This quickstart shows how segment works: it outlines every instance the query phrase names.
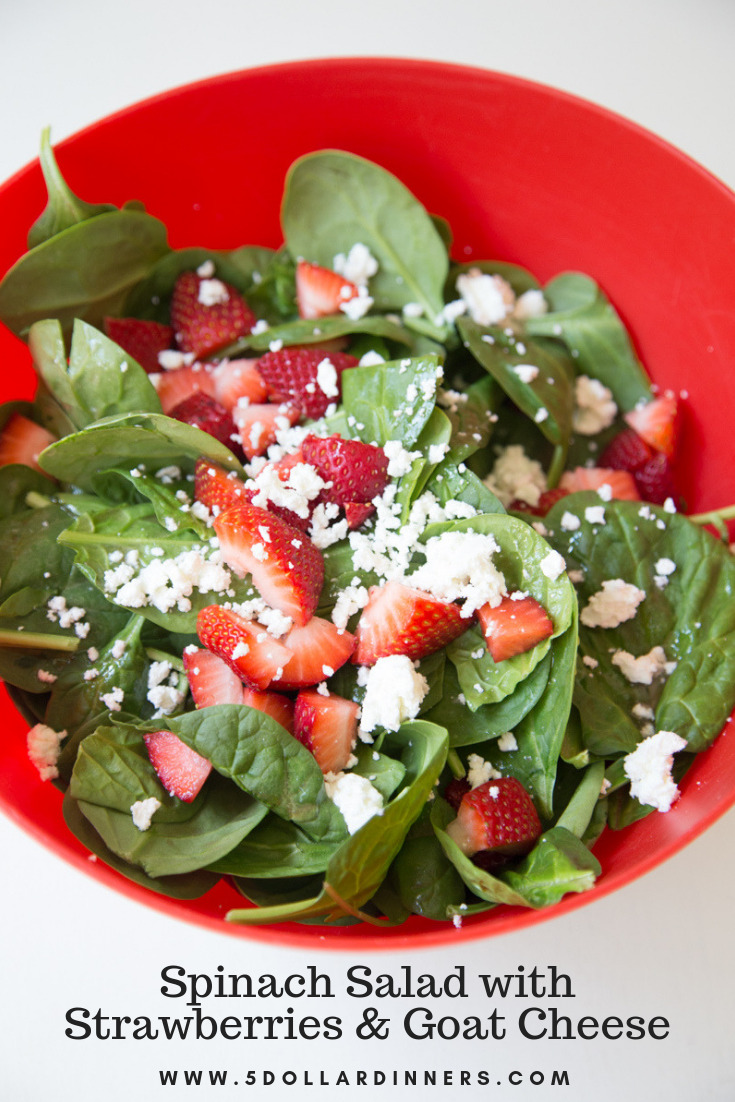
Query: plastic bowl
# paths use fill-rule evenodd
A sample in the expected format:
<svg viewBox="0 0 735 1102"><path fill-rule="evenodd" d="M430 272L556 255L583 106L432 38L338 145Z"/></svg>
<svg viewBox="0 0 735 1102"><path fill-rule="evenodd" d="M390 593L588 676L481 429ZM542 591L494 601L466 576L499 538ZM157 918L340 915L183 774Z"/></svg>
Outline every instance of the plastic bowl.
<svg viewBox="0 0 735 1102"><path fill-rule="evenodd" d="M169 226L171 244L231 248L245 243L280 244L279 205L285 171L296 156L321 148L342 148L370 158L395 173L432 210L451 220L456 258L494 257L524 264L543 281L566 268L587 272L602 284L631 330L640 354L655 382L689 395L680 485L692 511L701 511L735 501L735 439L728 414L735 410L735 314L732 297L732 250L735 239L735 194L673 147L618 116L558 91L501 74L433 62L362 58L313 61L268 67L218 77L157 96L97 123L58 146L59 162L73 189L91 202L139 199ZM251 929L225 924L223 914L242 899L222 883L199 901L182 903L155 896L89 859L62 822L60 794L39 779L25 752L25 724L4 694L0 703L5 730L0 807L45 845L103 883L175 917L230 934L289 946L354 949L419 948L500 934L560 916L621 887L669 857L702 832L735 802L735 739L721 738L695 761L682 786L682 797L669 814L650 816L620 833L606 832L594 849L604 869L595 889L539 912L503 907L466 922L461 929L414 918L401 927L380 931L368 926L329 928L291 924ZM4 271L25 250L25 233L46 202L41 172L34 163L0 188L0 270ZM34 378L26 348L5 330L0 333L3 399L31 396Z"/></svg>

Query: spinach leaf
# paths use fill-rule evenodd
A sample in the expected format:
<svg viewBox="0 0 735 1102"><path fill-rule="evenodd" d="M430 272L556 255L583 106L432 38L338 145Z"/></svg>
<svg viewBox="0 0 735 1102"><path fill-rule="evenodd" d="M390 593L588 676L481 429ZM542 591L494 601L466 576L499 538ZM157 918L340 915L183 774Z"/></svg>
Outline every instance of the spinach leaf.
<svg viewBox="0 0 735 1102"><path fill-rule="evenodd" d="M443 411L449 419L452 427L451 446L444 462L454 468L466 458L488 445L493 427L491 418L495 416L503 401L502 391L491 375L487 375L471 385L465 390L463 399L453 402L439 396L440 403Z"/></svg>
<svg viewBox="0 0 735 1102"><path fill-rule="evenodd" d="M599 799L605 769L604 762L600 761L587 767L577 788L564 810L557 820L556 827L563 827L579 838L583 838L588 828Z"/></svg>
<svg viewBox="0 0 735 1102"><path fill-rule="evenodd" d="M27 504L27 494L32 493L46 496L55 494L56 485L41 473L23 464L10 464L0 467L0 522L17 513L27 511L32 507Z"/></svg>
<svg viewBox="0 0 735 1102"><path fill-rule="evenodd" d="M339 843L317 841L293 823L285 821L271 814L226 855L209 865L209 871L240 877L269 880L286 877L304 877L324 872Z"/></svg>
<svg viewBox="0 0 735 1102"><path fill-rule="evenodd" d="M428 356L348 369L342 375L342 397L345 414L356 421L354 430L362 441L384 445L388 440L398 439L408 450L415 446L434 409L437 384L443 373L438 357Z"/></svg>
<svg viewBox="0 0 735 1102"><path fill-rule="evenodd" d="M403 762L387 755L380 753L371 745L360 744L354 749L358 761L350 771L358 775L366 777L374 787L378 790L385 801L389 800L404 780L406 772L406 768Z"/></svg>
<svg viewBox="0 0 735 1102"><path fill-rule="evenodd" d="M370 282L370 293L378 310L399 309L407 303L420 303L431 321L443 308L443 284L448 270L447 250L428 213L402 183L382 168L357 156L339 151L325 151L302 157L291 166L287 178L282 210L284 236L291 254L331 268L337 254L346 253L358 242L366 245L380 266Z"/></svg>
<svg viewBox="0 0 735 1102"><path fill-rule="evenodd" d="M79 199L69 188L60 171L50 143L50 128L45 128L41 133L40 163L48 193L48 200L46 208L31 228L28 235L28 248L31 249L70 227L102 213L117 210L112 204L90 204Z"/></svg>
<svg viewBox="0 0 735 1102"><path fill-rule="evenodd" d="M412 345L412 339L404 327L396 321L384 316L367 316L354 320L343 314L310 320L299 318L288 320L257 333L252 333L241 338L234 344L219 352L217 356L233 358L251 351L266 352L273 341L280 341L285 345L300 344L319 345L337 338L358 334L365 334L393 341L403 345Z"/></svg>
<svg viewBox="0 0 735 1102"><path fill-rule="evenodd" d="M465 898L465 888L462 879L445 854L436 836L432 834L407 838L391 866L388 881L409 913L420 915L426 918L441 921L449 918L449 907L459 907Z"/></svg>

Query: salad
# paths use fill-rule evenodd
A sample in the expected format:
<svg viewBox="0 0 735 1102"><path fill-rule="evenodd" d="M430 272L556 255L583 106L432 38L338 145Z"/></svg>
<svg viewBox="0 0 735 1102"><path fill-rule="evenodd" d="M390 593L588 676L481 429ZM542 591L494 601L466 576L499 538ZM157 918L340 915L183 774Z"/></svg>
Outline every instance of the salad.
<svg viewBox="0 0 735 1102"><path fill-rule="evenodd" d="M0 281L0 319L28 344L39 379L35 400L0 406L0 675L29 725L28 751L42 778L62 790L67 826L92 853L140 885L180 899L196 898L225 876L243 897L229 921L398 924L413 914L452 923L500 905L540 908L592 887L601 870L592 848L602 832L672 808L692 758L715 740L735 703L735 572L722 513L690 518L681 513L674 475L681 401L653 388L613 307L591 277L566 271L542 287L529 271L501 261L458 263L450 259L451 231L386 170L346 151L322 150L295 161L285 181L282 248L169 249L165 226L134 201L120 208L84 203L65 184L45 133L41 153L49 205L29 232L28 251Z"/></svg>

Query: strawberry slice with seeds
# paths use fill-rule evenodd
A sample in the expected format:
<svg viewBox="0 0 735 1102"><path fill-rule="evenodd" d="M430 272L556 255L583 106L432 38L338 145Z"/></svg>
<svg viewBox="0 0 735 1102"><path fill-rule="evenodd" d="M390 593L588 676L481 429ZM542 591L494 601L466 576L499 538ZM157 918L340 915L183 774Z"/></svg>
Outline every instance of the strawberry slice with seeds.
<svg viewBox="0 0 735 1102"><path fill-rule="evenodd" d="M358 502L347 502L344 506L344 511L349 530L354 530L360 528L365 522L375 511L375 505Z"/></svg>
<svg viewBox="0 0 735 1102"><path fill-rule="evenodd" d="M170 310L172 324L177 344L182 351L194 353L197 358L207 357L249 333L256 321L255 316L238 290L232 285L216 279L208 279L193 271L183 273L178 277L172 294Z"/></svg>
<svg viewBox="0 0 735 1102"><path fill-rule="evenodd" d="M564 472L560 480L560 488L570 493L586 490L598 490L604 485L608 485L612 492L612 498L620 500L640 500L635 480L631 472L624 470L617 470L605 468L595 468L577 467L572 470Z"/></svg>
<svg viewBox="0 0 735 1102"><path fill-rule="evenodd" d="M13 413L0 433L0 466L11 464L23 464L39 471L38 457L42 451L57 439L44 428L20 414Z"/></svg>
<svg viewBox="0 0 735 1102"><path fill-rule="evenodd" d="M310 319L339 314L341 305L359 294L358 286L331 270L301 259L297 264L296 273L296 296L300 317Z"/></svg>
<svg viewBox="0 0 735 1102"><path fill-rule="evenodd" d="M148 373L156 373L160 371L158 353L170 349L173 343L173 330L171 326L149 320L130 318L105 317L103 321L105 334L128 354Z"/></svg>
<svg viewBox="0 0 735 1102"><path fill-rule="evenodd" d="M300 418L300 413L296 407L284 404L279 405L270 403L254 404L240 402L231 410L244 453L249 460L265 454L269 446L276 442L278 432L296 424Z"/></svg>
<svg viewBox="0 0 735 1102"><path fill-rule="evenodd" d="M600 465L603 467L634 472L651 458L654 454L654 450L630 427L619 432L605 449L600 458Z"/></svg>
<svg viewBox="0 0 735 1102"><path fill-rule="evenodd" d="M211 512L218 513L223 512L235 505L250 502L251 492L240 478L213 461L200 456L195 465L194 491L196 500L205 505Z"/></svg>
<svg viewBox="0 0 735 1102"><path fill-rule="evenodd" d="M413 660L420 659L446 646L470 627L470 620L461 616L459 605L442 601L423 591L411 588L396 581L391 581L384 586L370 588L368 602L362 611L355 633L357 641L352 660L357 665L373 666L381 657L399 654L406 655Z"/></svg>
<svg viewBox="0 0 735 1102"><path fill-rule="evenodd" d="M541 604L532 597L527 596L517 600L510 596L502 599L498 606L484 605L478 611L478 616L488 649L494 661L499 662L527 651L554 633L553 622Z"/></svg>
<svg viewBox="0 0 735 1102"><path fill-rule="evenodd" d="M624 419L630 428L636 431L641 438L655 450L663 453L670 461L673 457L675 449L678 425L678 403L675 395L667 394L629 412L624 415Z"/></svg>
<svg viewBox="0 0 735 1102"><path fill-rule="evenodd" d="M201 610L197 618L197 632L203 645L224 661L248 687L259 689L267 689L273 680L280 675L292 656L291 651L267 632L261 624L247 620L232 611L221 606L213 605Z"/></svg>
<svg viewBox="0 0 735 1102"><path fill-rule="evenodd" d="M220 541L220 548L224 561L240 576L251 575L256 589L269 606L291 617L296 625L305 625L316 609L324 580L324 561L321 553L304 533L267 510L246 504L232 507L214 519L214 530Z"/></svg>
<svg viewBox="0 0 735 1102"><path fill-rule="evenodd" d="M264 354L257 362L258 370L267 385L271 400L277 402L290 401L298 407L302 415L310 419L318 419L324 415L329 405L339 401L341 393L340 381L343 370L357 366L358 361L355 357L342 353L328 352L322 348L302 347L298 348L286 348Z"/></svg>
<svg viewBox="0 0 735 1102"><path fill-rule="evenodd" d="M355 637L347 631L340 632L331 621L313 616L305 626L293 627L282 641L293 655L280 678L272 684L274 689L293 690L311 687L328 678L349 660L355 645Z"/></svg>
<svg viewBox="0 0 735 1102"><path fill-rule="evenodd" d="M340 772L348 765L356 740L359 707L356 703L331 693L324 695L315 690L304 690L297 695L295 706L295 737L312 753L323 774Z"/></svg>
<svg viewBox="0 0 735 1102"><path fill-rule="evenodd" d="M261 403L267 399L268 389L262 376L256 367L257 359L236 359L222 362L215 367L212 374L214 385L214 397L230 412L241 399L247 399L248 402Z"/></svg>
<svg viewBox="0 0 735 1102"><path fill-rule="evenodd" d="M247 688L244 691L242 703L260 711L274 719L290 733L294 734L294 702L289 698L279 693Z"/></svg>
<svg viewBox="0 0 735 1102"><path fill-rule="evenodd" d="M460 804L457 818L448 825L447 833L468 857L490 850L498 857L508 858L521 856L528 853L542 833L541 823L530 796L516 778L506 777L485 782L464 795Z"/></svg>
<svg viewBox="0 0 735 1102"><path fill-rule="evenodd" d="M337 435L321 438L310 434L303 440L302 451L305 461L313 466L324 480L333 484L323 492L325 499L339 505L351 503L370 503L377 496L381 494L390 481L388 473L388 459L382 448L356 440L346 440Z"/></svg>
<svg viewBox="0 0 735 1102"><path fill-rule="evenodd" d="M643 500L656 504L662 505L669 497L676 501L678 494L675 486L670 460L662 453L657 453L633 473L637 487Z"/></svg>
<svg viewBox="0 0 735 1102"><path fill-rule="evenodd" d="M201 391L193 394L172 409L169 415L173 418L206 432L230 449L234 446L237 435L235 424L229 412L213 398Z"/></svg>
<svg viewBox="0 0 735 1102"><path fill-rule="evenodd" d="M143 735L150 760L163 786L170 794L185 802L192 802L200 791L212 768L210 762L185 744L173 732L161 730Z"/></svg>
<svg viewBox="0 0 735 1102"><path fill-rule="evenodd" d="M193 364L155 375L155 384L157 392L164 414L169 415L174 408L182 403L192 395L201 392L214 397L214 384L210 366L199 364Z"/></svg>
<svg viewBox="0 0 735 1102"><path fill-rule="evenodd" d="M242 680L222 659L207 649L190 646L183 651L183 661L192 697L197 709L219 704L242 704L244 691Z"/></svg>

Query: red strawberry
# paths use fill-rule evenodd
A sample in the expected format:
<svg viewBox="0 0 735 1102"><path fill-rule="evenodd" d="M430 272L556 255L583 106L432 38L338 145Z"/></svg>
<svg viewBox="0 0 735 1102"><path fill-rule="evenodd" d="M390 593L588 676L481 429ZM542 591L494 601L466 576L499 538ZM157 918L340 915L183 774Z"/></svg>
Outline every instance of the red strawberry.
<svg viewBox="0 0 735 1102"><path fill-rule="evenodd" d="M291 652L283 644L268 633L262 625L254 621L246 620L231 610L213 604L201 610L197 618L197 632L203 645L224 661L250 688L266 689L292 657Z"/></svg>
<svg viewBox="0 0 735 1102"><path fill-rule="evenodd" d="M295 707L295 736L313 755L323 774L341 772L347 765L356 741L359 706L354 702L333 694L322 695L315 690L304 690L297 697Z"/></svg>
<svg viewBox="0 0 735 1102"><path fill-rule="evenodd" d="M219 539L223 560L240 576L251 575L256 589L269 606L291 617L296 625L304 625L316 610L324 579L324 561L320 552L303 532L268 511L248 504L234 507L214 519L214 529Z"/></svg>
<svg viewBox="0 0 735 1102"><path fill-rule="evenodd" d="M375 512L375 505L357 502L348 502L344 504L344 511L349 530L354 530L360 528L365 521Z"/></svg>
<svg viewBox="0 0 735 1102"><path fill-rule="evenodd" d="M201 456L196 462L195 469L194 491L196 500L202 503L212 512L223 512L234 505L249 502L252 492L247 489L244 482L236 476L234 472L228 472L224 467Z"/></svg>
<svg viewBox="0 0 735 1102"><path fill-rule="evenodd" d="M339 401L341 372L357 365L359 361L354 357L343 353L327 352L322 348L297 348L284 348L278 351L265 353L257 362L258 370L267 384L271 400L278 402L289 401L297 405L303 416L313 420L322 417L330 404ZM319 384L319 365L324 362L331 366L333 372L326 368L326 374L332 377L333 387L322 378L326 391Z"/></svg>
<svg viewBox="0 0 735 1102"><path fill-rule="evenodd" d="M223 348L249 333L256 321L255 316L238 290L231 285L215 279L207 279L190 270L181 274L175 284L171 300L170 312L177 345L182 351L194 353L197 358L203 358Z"/></svg>
<svg viewBox="0 0 735 1102"><path fill-rule="evenodd" d="M357 286L330 269L302 260L297 263L296 276L296 294L299 312L302 318L317 318L330 315L339 314L341 305L359 294Z"/></svg>
<svg viewBox="0 0 735 1102"><path fill-rule="evenodd" d="M458 810L462 800L465 795L470 792L470 785L466 778L453 778L446 786L444 792L444 798L456 812Z"/></svg>
<svg viewBox="0 0 735 1102"><path fill-rule="evenodd" d="M279 405L270 403L245 405L239 402L233 409L232 414L245 455L250 460L257 456L264 455L270 445L276 442L277 432L297 423L300 417L299 412L295 407L283 404Z"/></svg>
<svg viewBox="0 0 735 1102"><path fill-rule="evenodd" d="M211 369L208 365L194 364L161 373L156 379L156 388L163 412L169 416L172 409L179 405L193 394L201 392L214 396L214 383L211 373Z"/></svg>
<svg viewBox="0 0 735 1102"><path fill-rule="evenodd" d="M494 661L499 662L516 655L526 652L543 640L553 634L554 627L552 621L542 606L531 596L515 600L511 597L506 597L495 607L487 604L478 609L478 615L487 646Z"/></svg>
<svg viewBox="0 0 735 1102"><path fill-rule="evenodd" d="M652 448L632 429L628 428L617 434L605 449L600 458L600 465L603 467L634 472L651 458L654 453Z"/></svg>
<svg viewBox="0 0 735 1102"><path fill-rule="evenodd" d="M126 318L104 317L104 328L106 335L117 344L137 362L147 373L156 373L161 370L158 359L158 353L171 348L173 341L173 327L153 321L134 318Z"/></svg>
<svg viewBox="0 0 735 1102"><path fill-rule="evenodd" d="M231 450L236 443L237 435L235 424L230 413L213 398L206 394L200 392L193 394L171 410L170 417L198 428L212 436Z"/></svg>
<svg viewBox="0 0 735 1102"><path fill-rule="evenodd" d="M599 490L601 486L606 485L610 486L613 498L620 500L641 500L633 476L629 471L603 468L594 468L578 467L572 470L564 472L560 480L560 488L570 493L586 490Z"/></svg>
<svg viewBox="0 0 735 1102"><path fill-rule="evenodd" d="M294 702L289 698L279 693L246 688L243 695L243 704L256 709L270 716L274 719L292 735L294 731Z"/></svg>
<svg viewBox="0 0 735 1102"><path fill-rule="evenodd" d="M382 448L356 440L344 440L338 434L323 438L310 435L303 440L302 451L306 462L314 466L321 477L333 485L324 491L325 499L340 505L351 503L369 503L384 490L390 480L388 473L388 459Z"/></svg>
<svg viewBox="0 0 735 1102"><path fill-rule="evenodd" d="M14 413L9 418L0 434L0 466L11 464L22 464L41 471L37 461L40 453L57 439L44 428L20 414Z"/></svg>
<svg viewBox="0 0 735 1102"><path fill-rule="evenodd" d="M399 654L407 655L412 660L420 659L442 648L462 634L470 625L470 619L462 618L459 606L442 601L423 591L392 581L383 586L370 588L368 603L362 611L356 630L357 645L352 660L355 664L372 666L382 657Z"/></svg>
<svg viewBox="0 0 735 1102"><path fill-rule="evenodd" d="M670 461L664 454L659 452L635 471L634 476L641 498L654 504L662 504L669 498L676 500L677 492L674 483Z"/></svg>
<svg viewBox="0 0 735 1102"><path fill-rule="evenodd" d="M173 732L161 730L143 735L151 762L163 786L170 794L185 802L193 801L201 789L211 770L211 763L185 744Z"/></svg>
<svg viewBox="0 0 735 1102"><path fill-rule="evenodd" d="M183 653L183 661L189 684L192 697L197 708L202 708L218 704L242 704L244 689L241 679L223 660L209 650L192 646L185 649Z"/></svg>
<svg viewBox="0 0 735 1102"><path fill-rule="evenodd" d="M624 415L624 419L629 426L637 432L640 437L655 450L664 453L668 459L672 459L675 450L678 422L678 404L675 396L668 394L656 399L641 407L633 409Z"/></svg>
<svg viewBox="0 0 735 1102"><path fill-rule="evenodd" d="M345 630L340 633L332 621L313 616L305 626L292 628L283 641L293 655L281 678L273 684L274 688L290 690L310 687L324 680L348 661L355 645L355 637Z"/></svg>
<svg viewBox="0 0 735 1102"><path fill-rule="evenodd" d="M462 798L457 818L447 826L447 833L467 856L490 850L498 856L515 857L528 853L542 832L541 823L531 798L518 780L511 776L486 782L471 790Z"/></svg>
<svg viewBox="0 0 735 1102"><path fill-rule="evenodd" d="M236 359L222 362L213 369L214 396L225 408L231 411L239 401L244 398L250 402L261 403L266 400L268 390L262 377L256 366L256 359Z"/></svg>

